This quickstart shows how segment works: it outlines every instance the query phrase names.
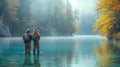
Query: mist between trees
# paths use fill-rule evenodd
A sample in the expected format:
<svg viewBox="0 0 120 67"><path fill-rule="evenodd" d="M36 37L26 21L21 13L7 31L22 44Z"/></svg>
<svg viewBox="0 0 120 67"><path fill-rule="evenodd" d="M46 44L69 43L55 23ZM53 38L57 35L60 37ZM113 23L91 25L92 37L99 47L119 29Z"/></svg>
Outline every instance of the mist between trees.
<svg viewBox="0 0 120 67"><path fill-rule="evenodd" d="M2 22L1 24L7 27L9 27L9 29L11 36L22 36L26 29L29 28L31 29L31 31L35 28L33 27L37 27L41 34L41 36L70 36L78 31L79 28L78 27L77 22L79 19L76 14L77 14L77 11L73 11L71 5L68 0L0 0L0 16L3 17Z"/></svg>

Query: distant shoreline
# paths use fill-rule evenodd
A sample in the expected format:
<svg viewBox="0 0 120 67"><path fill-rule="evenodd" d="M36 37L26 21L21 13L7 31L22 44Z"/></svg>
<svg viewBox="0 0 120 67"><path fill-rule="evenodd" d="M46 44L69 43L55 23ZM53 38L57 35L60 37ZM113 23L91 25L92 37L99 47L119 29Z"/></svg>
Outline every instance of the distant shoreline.
<svg viewBox="0 0 120 67"><path fill-rule="evenodd" d="M41 38L45 38L49 37L54 38L59 38L57 37L61 38L72 37L72 38L77 37L82 37L80 38L86 37L84 38L89 37L87 38L99 37L106 38L107 40L107 37L99 35L74 35L72 36L41 36ZM22 38L22 36L17 36L19 37L16 36L12 36L14 37L0 37L1 38Z"/></svg>

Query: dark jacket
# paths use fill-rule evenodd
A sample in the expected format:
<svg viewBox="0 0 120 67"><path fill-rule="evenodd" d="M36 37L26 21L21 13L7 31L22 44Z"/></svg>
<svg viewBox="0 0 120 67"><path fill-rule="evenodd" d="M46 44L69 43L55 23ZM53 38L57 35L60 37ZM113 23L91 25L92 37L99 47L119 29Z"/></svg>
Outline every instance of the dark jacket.
<svg viewBox="0 0 120 67"><path fill-rule="evenodd" d="M32 39L32 37L29 33L25 33L23 36L24 43L31 43Z"/></svg>

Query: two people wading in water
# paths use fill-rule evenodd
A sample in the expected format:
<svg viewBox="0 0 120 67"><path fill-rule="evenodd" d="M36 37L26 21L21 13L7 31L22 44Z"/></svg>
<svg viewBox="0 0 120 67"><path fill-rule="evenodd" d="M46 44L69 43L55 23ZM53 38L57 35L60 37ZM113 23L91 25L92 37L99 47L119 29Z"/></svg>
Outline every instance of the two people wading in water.
<svg viewBox="0 0 120 67"><path fill-rule="evenodd" d="M35 27L32 33L32 34L31 36L30 29L27 29L23 36L23 40L25 45L25 54L31 54L31 44L33 40L33 54L35 55L37 51L38 56L40 52L40 48L39 50L40 46L40 42L39 44L40 38L40 33L39 33L37 28Z"/></svg>

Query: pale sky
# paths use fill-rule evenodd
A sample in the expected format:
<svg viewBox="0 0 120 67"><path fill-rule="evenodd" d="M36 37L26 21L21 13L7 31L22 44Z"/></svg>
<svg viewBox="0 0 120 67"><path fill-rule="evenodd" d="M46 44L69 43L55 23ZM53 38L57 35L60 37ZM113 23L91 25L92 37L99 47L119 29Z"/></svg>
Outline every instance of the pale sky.
<svg viewBox="0 0 120 67"><path fill-rule="evenodd" d="M81 11L82 12L86 12L86 13L90 12L94 12L95 11L95 7L97 0L69 0L69 1L71 4L73 9L76 9Z"/></svg>

